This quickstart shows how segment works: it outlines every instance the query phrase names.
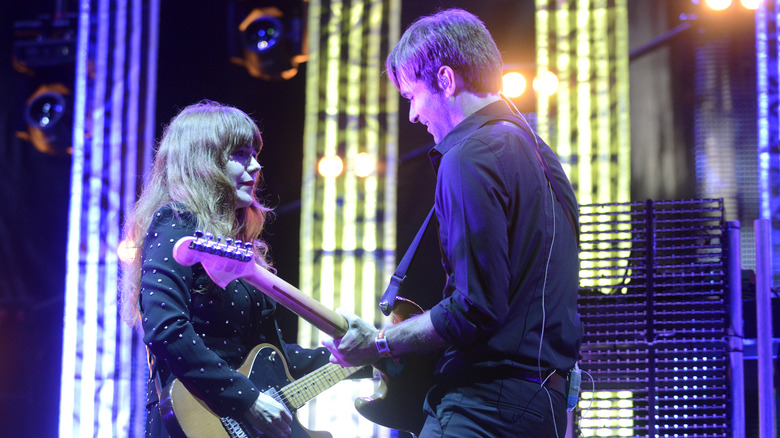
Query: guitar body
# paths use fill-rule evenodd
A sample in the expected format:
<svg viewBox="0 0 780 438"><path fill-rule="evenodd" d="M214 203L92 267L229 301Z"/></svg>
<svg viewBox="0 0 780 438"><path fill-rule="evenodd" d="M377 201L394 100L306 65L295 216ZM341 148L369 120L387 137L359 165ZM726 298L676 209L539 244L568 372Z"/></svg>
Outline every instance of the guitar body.
<svg viewBox="0 0 780 438"><path fill-rule="evenodd" d="M239 418L220 417L210 410L205 403L188 391L180 381L177 379L163 389L160 407L163 420L171 436L191 438L221 438L258 437L262 434ZM276 394L293 383L282 354L277 348L269 344L260 344L252 350L238 371L250 378L261 392ZM322 431L311 431L303 427L293 413L292 438L332 438L330 433Z"/></svg>
<svg viewBox="0 0 780 438"><path fill-rule="evenodd" d="M344 318L265 269L253 262L253 253L245 248L226 239L196 233L196 237L183 237L175 244L173 254L176 261L186 267L200 262L211 279L221 287L238 278L243 278L268 296L306 320L325 333L335 338L341 338L348 330L348 323ZM373 396L356 399L355 406L359 413L372 422L394 429L419 434L425 421L423 406L425 396L434 383L433 372L439 355L433 354L424 356L408 356L393 360L387 360L383 365L377 367L382 373L382 382ZM393 308L394 322L422 313L422 308L414 302L397 296ZM193 434L205 428L196 417L186 423L193 423ZM204 410L206 408L199 400L195 399L186 407L194 409L197 403ZM189 434L185 431L185 437L217 436L222 437L227 435ZM285 373L278 373L290 381L285 365ZM261 388L267 382L254 382ZM176 413L176 405L170 409Z"/></svg>
<svg viewBox="0 0 780 438"><path fill-rule="evenodd" d="M391 360L377 366L381 374L382 379L376 392L371 397L362 397L355 400L355 407L362 416L375 423L389 428L409 432L418 436L426 419L426 414L423 410L424 401L427 393L434 383L434 369L439 357L438 353L427 355L410 355ZM413 302L397 296L393 311L394 324L423 312L422 308Z"/></svg>
<svg viewBox="0 0 780 438"><path fill-rule="evenodd" d="M389 428L408 432L418 435L422 429L427 415L423 410L425 396L434 383L433 372L438 356L433 355L403 357L397 365L398 370L382 369L381 380L378 388L372 396L357 398L355 402L355 407L362 416L375 423ZM394 363L390 368L396 368Z"/></svg>

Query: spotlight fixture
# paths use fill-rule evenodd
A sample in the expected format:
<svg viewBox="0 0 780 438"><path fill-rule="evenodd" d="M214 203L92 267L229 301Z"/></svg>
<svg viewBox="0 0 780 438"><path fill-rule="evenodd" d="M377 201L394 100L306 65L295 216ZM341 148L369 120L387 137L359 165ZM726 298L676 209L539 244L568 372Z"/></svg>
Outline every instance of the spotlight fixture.
<svg viewBox="0 0 780 438"><path fill-rule="evenodd" d="M69 88L60 83L41 85L27 100L24 112L25 119L27 123L27 131L17 132L17 137L30 142L40 152L52 155L67 155L71 153L72 118L71 103L71 92Z"/></svg>
<svg viewBox="0 0 780 438"><path fill-rule="evenodd" d="M264 15L255 19L245 26L241 34L246 48L257 53L261 53L273 50L280 44L285 32L284 26L279 18L269 15Z"/></svg>
<svg viewBox="0 0 780 438"><path fill-rule="evenodd" d="M305 34L303 0L277 2L242 0L237 0L228 4L230 8L228 15L230 22L228 26L234 36L231 41L231 61L246 68L249 74L260 79L269 80L290 79L297 74L299 64L307 60L304 44ZM268 3L281 3L278 6Z"/></svg>
<svg viewBox="0 0 780 438"><path fill-rule="evenodd" d="M27 121L30 126L43 130L48 130L54 127L64 116L66 105L65 98L62 94L52 91L48 91L42 93L34 98L27 106L25 115Z"/></svg>

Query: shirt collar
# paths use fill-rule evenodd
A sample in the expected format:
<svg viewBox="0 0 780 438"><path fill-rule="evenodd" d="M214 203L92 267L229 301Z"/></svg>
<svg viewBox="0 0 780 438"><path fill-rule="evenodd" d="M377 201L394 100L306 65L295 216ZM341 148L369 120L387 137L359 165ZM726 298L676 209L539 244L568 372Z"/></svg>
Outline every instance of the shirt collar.
<svg viewBox="0 0 780 438"><path fill-rule="evenodd" d="M438 163L443 155L453 147L458 144L473 133L474 131L490 121L505 115L513 114L507 103L502 100L498 100L489 104L467 117L457 125L437 144L429 151L429 156L435 167L438 168Z"/></svg>

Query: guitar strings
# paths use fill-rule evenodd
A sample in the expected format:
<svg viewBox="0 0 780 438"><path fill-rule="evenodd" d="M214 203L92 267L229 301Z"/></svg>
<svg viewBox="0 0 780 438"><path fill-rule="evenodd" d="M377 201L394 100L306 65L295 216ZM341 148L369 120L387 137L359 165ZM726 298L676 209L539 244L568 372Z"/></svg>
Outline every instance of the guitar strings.
<svg viewBox="0 0 780 438"><path fill-rule="evenodd" d="M357 371L358 367L342 367L336 364L328 364L319 370L308 374L286 386L285 388L277 392L287 403L289 407L296 409L300 407L320 393ZM324 380L326 384L321 383Z"/></svg>

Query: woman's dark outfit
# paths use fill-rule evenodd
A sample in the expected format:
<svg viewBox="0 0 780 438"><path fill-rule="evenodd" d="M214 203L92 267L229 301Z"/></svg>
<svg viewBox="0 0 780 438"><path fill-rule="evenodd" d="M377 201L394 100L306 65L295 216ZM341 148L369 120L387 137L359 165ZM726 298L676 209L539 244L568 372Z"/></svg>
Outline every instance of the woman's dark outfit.
<svg viewBox="0 0 780 438"><path fill-rule="evenodd" d="M162 423L158 407L157 378L161 388L178 378L190 392L204 401L213 412L220 416L235 416L246 411L258 397L258 390L249 378L236 371L252 348L260 343L269 343L279 348L283 353L291 374L296 379L329 362L327 350L323 348L312 350L285 344L282 340L274 315L276 303L243 280L232 281L224 290L213 283L199 263L189 267L182 266L175 261L172 254L174 245L180 238L193 235L196 225L192 215L183 209L167 206L157 211L149 228L142 251L142 271L139 303L145 343L153 356L153 375L148 384L146 437L167 437L168 433Z"/></svg>

